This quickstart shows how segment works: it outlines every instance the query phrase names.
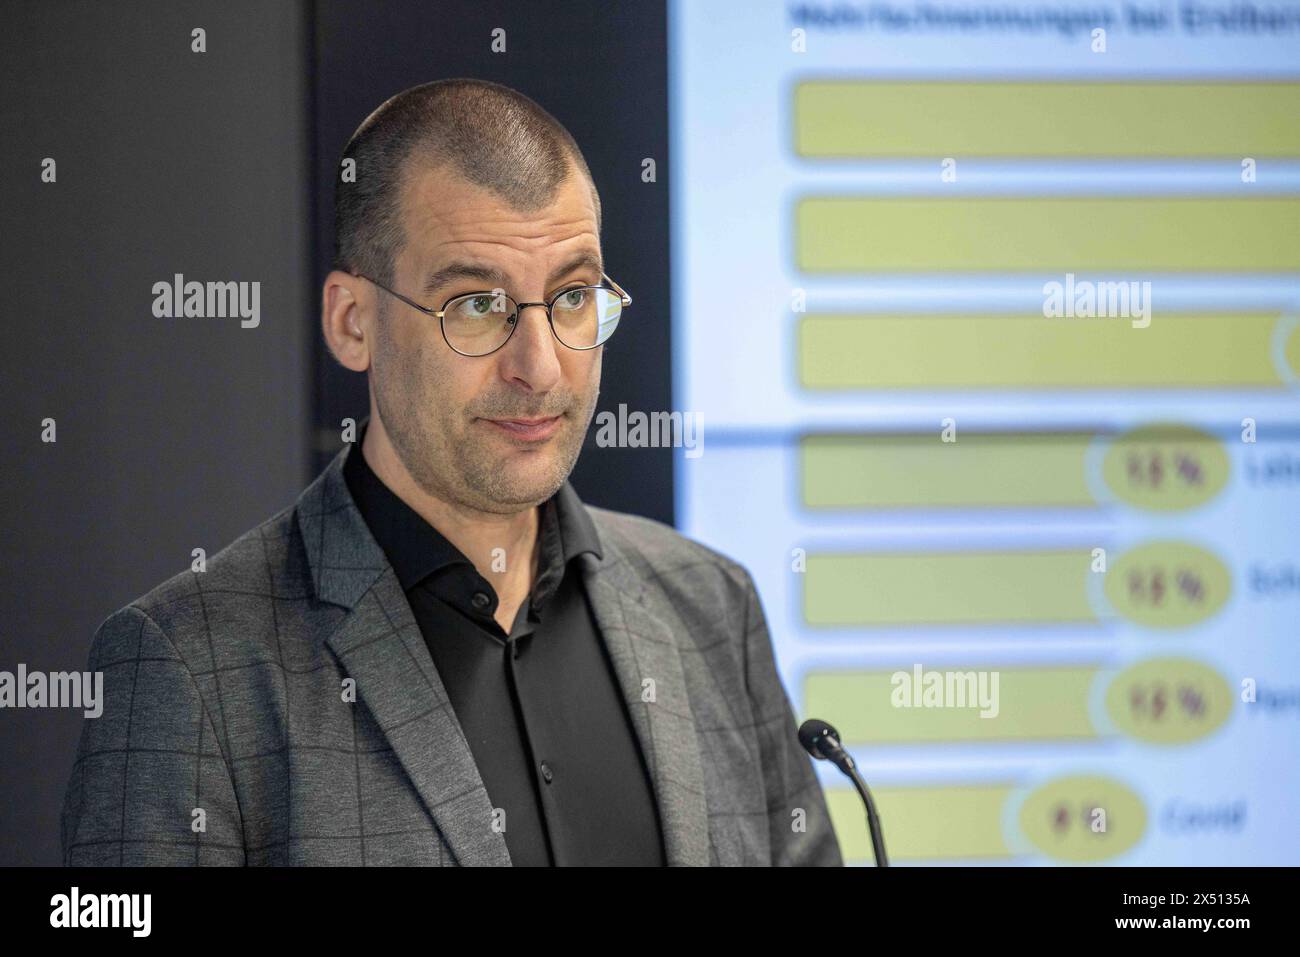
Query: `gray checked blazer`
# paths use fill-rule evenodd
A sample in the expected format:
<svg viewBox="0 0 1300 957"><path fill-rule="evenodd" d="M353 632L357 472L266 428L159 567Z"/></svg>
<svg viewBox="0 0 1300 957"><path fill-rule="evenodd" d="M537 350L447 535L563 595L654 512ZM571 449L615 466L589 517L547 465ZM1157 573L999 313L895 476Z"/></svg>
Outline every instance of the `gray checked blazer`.
<svg viewBox="0 0 1300 957"><path fill-rule="evenodd" d="M88 668L104 672L103 714L85 721L62 809L61 842L66 865L510 865L505 837L493 828L492 804L400 584L350 497L341 469L350 445L305 489L298 501L208 559L206 572L179 574L106 619L93 637ZM752 579L741 565L651 520L588 506L606 556L581 555L585 584L649 769L670 865L841 865L842 859L812 762L797 741L795 718L777 672L765 619Z"/></svg>

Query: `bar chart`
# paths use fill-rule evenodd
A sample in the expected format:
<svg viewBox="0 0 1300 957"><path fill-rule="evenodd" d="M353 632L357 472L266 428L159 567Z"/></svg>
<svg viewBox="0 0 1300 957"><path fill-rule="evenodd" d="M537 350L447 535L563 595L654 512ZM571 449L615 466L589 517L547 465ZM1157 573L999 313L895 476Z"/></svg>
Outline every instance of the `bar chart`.
<svg viewBox="0 0 1300 957"><path fill-rule="evenodd" d="M980 3L870 5L680 2L671 9L674 396L708 424L707 454L677 461L677 513L681 531L741 561L754 575L795 715L831 721L873 786L892 859L899 864L1292 864L1300 862L1300 834L1291 821L1300 724L1300 34L1286 17L1254 30L1215 28L1170 6L1159 28L1115 4L1069 31L1039 15L1071 4L1008 5L991 21ZM860 800L831 767L818 765L846 862L871 862Z"/></svg>

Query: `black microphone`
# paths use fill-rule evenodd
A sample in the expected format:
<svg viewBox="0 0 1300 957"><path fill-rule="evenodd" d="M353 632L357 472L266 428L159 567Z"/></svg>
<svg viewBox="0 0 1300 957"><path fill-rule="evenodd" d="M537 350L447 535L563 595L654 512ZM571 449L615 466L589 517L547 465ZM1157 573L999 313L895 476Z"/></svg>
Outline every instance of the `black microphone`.
<svg viewBox="0 0 1300 957"><path fill-rule="evenodd" d="M809 719L800 726L798 736L801 744L812 757L819 760L830 760L851 780L865 805L875 861L878 867L888 867L888 860L874 801L865 782L858 773L853 759L840 743L838 732L828 723L819 719Z"/></svg>

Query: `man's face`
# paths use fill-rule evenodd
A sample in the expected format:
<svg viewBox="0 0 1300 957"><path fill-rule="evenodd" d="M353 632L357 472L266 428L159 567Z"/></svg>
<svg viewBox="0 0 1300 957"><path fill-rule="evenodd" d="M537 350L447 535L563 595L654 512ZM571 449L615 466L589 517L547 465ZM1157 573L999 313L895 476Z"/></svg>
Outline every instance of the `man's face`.
<svg viewBox="0 0 1300 957"><path fill-rule="evenodd" d="M597 402L603 346L585 352L567 348L554 337L542 307L522 309L514 333L503 347L487 356L467 357L454 352L443 339L438 321L379 291L378 336L369 374L380 418L407 471L425 492L456 506L508 515L546 501L563 484L576 462ZM574 171L548 208L526 215L451 172L414 166L406 174L403 207L406 243L395 264L391 288L432 309L440 309L449 297L499 288L518 302L548 301L563 288L601 282L601 255L594 208L587 180ZM497 271L497 278L456 277L432 290L425 284L436 271L462 263ZM554 418L559 420L532 431L511 429L503 420ZM571 265L585 255L596 264Z"/></svg>

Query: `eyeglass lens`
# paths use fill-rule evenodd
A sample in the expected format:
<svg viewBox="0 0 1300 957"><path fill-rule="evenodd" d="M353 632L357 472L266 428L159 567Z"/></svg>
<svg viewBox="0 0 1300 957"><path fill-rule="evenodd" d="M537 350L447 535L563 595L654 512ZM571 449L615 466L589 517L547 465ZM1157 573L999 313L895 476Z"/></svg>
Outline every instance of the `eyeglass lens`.
<svg viewBox="0 0 1300 957"><path fill-rule="evenodd" d="M519 314L517 302L505 294L473 293L456 298L447 304L442 321L444 334L452 348L466 355L485 355L499 348L510 335ZM590 349L605 342L615 331L622 313L622 299L616 292L600 287L576 287L560 293L551 308L551 322L557 337L565 346L576 349Z"/></svg>

